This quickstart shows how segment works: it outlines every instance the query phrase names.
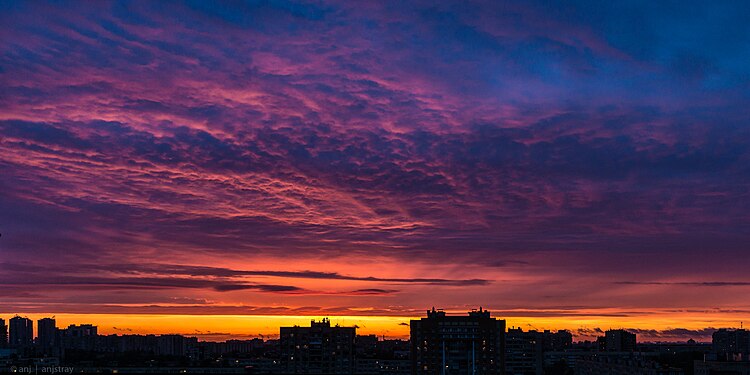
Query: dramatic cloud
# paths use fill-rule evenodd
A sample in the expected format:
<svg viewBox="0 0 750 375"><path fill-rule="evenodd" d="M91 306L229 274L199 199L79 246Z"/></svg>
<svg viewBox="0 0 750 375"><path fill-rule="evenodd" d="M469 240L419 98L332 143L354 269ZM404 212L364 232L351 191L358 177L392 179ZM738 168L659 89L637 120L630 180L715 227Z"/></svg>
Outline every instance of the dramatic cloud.
<svg viewBox="0 0 750 375"><path fill-rule="evenodd" d="M0 312L246 314L330 314L412 316L433 305L460 312L481 304L500 314L554 324L554 320L587 316L635 327L651 318L662 332L682 317L705 326L746 318L750 305L736 297L749 290L747 245L750 241L750 46L747 4L683 4L572 2L448 2L206 3L162 4L157 2L65 4L11 1L0 5L0 244L0 282L10 295ZM696 287L711 287L712 292L696 295Z"/></svg>

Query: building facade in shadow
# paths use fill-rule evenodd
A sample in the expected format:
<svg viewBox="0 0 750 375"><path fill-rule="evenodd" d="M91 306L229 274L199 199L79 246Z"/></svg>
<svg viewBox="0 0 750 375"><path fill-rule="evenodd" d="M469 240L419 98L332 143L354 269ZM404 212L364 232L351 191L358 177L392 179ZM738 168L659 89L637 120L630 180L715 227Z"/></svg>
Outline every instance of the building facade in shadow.
<svg viewBox="0 0 750 375"><path fill-rule="evenodd" d="M490 312L482 309L474 310L463 316L449 316L444 311L432 309L426 313L428 317L410 321L411 339L412 375L448 375L452 374L493 375L504 374L505 350L505 321L491 317Z"/></svg>

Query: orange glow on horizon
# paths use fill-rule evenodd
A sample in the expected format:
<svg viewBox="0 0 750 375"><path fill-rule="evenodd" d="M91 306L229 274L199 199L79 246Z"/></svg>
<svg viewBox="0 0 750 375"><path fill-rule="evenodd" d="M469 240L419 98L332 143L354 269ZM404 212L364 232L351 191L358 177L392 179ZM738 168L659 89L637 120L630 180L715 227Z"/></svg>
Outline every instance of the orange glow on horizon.
<svg viewBox="0 0 750 375"><path fill-rule="evenodd" d="M311 320L330 319L332 325L356 326L358 334L365 335L373 334L387 338L409 339L409 321L423 316L340 316L314 315L296 316L274 315L178 315L136 314L19 314L35 321L45 317L55 316L58 328L64 328L71 324L97 324L99 334L179 334L198 337L202 341L223 341L228 339L277 338L280 326L309 326ZM707 313L666 314L656 313L638 317L606 317L588 316L566 317L503 317L493 313L493 317L506 320L506 327L519 327L525 330L557 330L564 329L572 331L576 341L590 339L594 336L576 334L577 330L583 328L600 328L604 330L619 328L650 330L661 330L673 328L700 329L711 327L717 328L738 326L740 321L747 320L747 316ZM452 315L459 315L463 313L448 311ZM640 336L639 340L647 341L648 337Z"/></svg>

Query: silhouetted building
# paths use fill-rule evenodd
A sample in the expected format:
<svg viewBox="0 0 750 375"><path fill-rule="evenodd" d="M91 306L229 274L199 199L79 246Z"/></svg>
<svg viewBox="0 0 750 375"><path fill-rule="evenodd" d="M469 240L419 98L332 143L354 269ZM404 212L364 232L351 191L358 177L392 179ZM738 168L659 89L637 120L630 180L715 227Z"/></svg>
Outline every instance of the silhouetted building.
<svg viewBox="0 0 750 375"><path fill-rule="evenodd" d="M0 319L0 349L7 348L8 344L8 327L7 327L4 319Z"/></svg>
<svg viewBox="0 0 750 375"><path fill-rule="evenodd" d="M61 341L63 349L68 349L84 351L94 351L97 343L97 326L89 324L82 324L80 325L69 325L69 327L60 331Z"/></svg>
<svg viewBox="0 0 750 375"><path fill-rule="evenodd" d="M386 339L378 341L377 348L379 357L384 358L405 359L409 359L410 355L411 347L409 340L390 339Z"/></svg>
<svg viewBox="0 0 750 375"><path fill-rule="evenodd" d="M37 344L40 350L40 354L47 355L56 355L58 354L56 350L59 346L59 335L55 319L51 318L44 318L37 321Z"/></svg>
<svg viewBox="0 0 750 375"><path fill-rule="evenodd" d="M356 336L355 351L355 359L356 363L355 374L360 375L406 375L411 373L411 362L409 359L409 353L410 347L408 341L402 340L379 340L377 336L373 335Z"/></svg>
<svg viewBox="0 0 750 375"><path fill-rule="evenodd" d="M121 336L113 335L106 336L107 338L108 346L112 347L114 352L125 352L156 353L157 339L155 335L139 335L130 334Z"/></svg>
<svg viewBox="0 0 750 375"><path fill-rule="evenodd" d="M197 345L197 339L194 337L187 337L175 334L168 334L164 335L160 335L156 337L156 341L155 354L159 355L176 356L188 356L190 349Z"/></svg>
<svg viewBox="0 0 750 375"><path fill-rule="evenodd" d="M573 336L571 332L566 330L559 330L556 332L552 333L548 330L545 330L542 336L544 340L543 345L544 351L562 351L567 350L572 347L573 340Z"/></svg>
<svg viewBox="0 0 750 375"><path fill-rule="evenodd" d="M636 334L621 329L616 330L609 330L605 332L605 350L611 352L634 352L636 349Z"/></svg>
<svg viewBox="0 0 750 375"><path fill-rule="evenodd" d="M750 375L750 361L737 361L733 362L721 361L694 361L694 375Z"/></svg>
<svg viewBox="0 0 750 375"><path fill-rule="evenodd" d="M378 337L375 335L357 335L355 341L355 351L357 359L366 358L375 358L377 355Z"/></svg>
<svg viewBox="0 0 750 375"><path fill-rule="evenodd" d="M223 348L224 352L229 353L249 353L261 348L263 348L264 344L263 340L258 338L248 340L238 340L234 339L225 341L223 344Z"/></svg>
<svg viewBox="0 0 750 375"><path fill-rule="evenodd" d="M360 359L358 358L354 375L407 375L411 373L411 362L407 359L386 359L370 358Z"/></svg>
<svg viewBox="0 0 750 375"><path fill-rule="evenodd" d="M449 316L443 311L433 309L427 312L427 317L419 320L412 320L410 324L411 336L412 374L446 375L451 374L472 374L476 375L493 374L504 374L505 338L505 321L489 317L491 312L480 309L469 312L467 316Z"/></svg>
<svg viewBox="0 0 750 375"><path fill-rule="evenodd" d="M722 361L750 361L750 331L743 329L719 329L712 334L712 350L717 360Z"/></svg>
<svg viewBox="0 0 750 375"><path fill-rule="evenodd" d="M686 375L682 369L670 367L644 357L632 353L628 354L622 353L599 353L577 360L575 375Z"/></svg>
<svg viewBox="0 0 750 375"><path fill-rule="evenodd" d="M525 332L520 328L509 328L505 338L505 365L506 375L534 375L542 373L543 361L541 344L536 336L537 331L529 332Z"/></svg>
<svg viewBox="0 0 750 375"><path fill-rule="evenodd" d="M607 346L606 339L604 336L600 336L599 338L598 336L595 342L596 349L599 351L605 351L607 350Z"/></svg>
<svg viewBox="0 0 750 375"><path fill-rule="evenodd" d="M33 323L30 319L18 316L12 317L9 322L9 335L10 339L9 343L11 348L22 350L32 347L33 343Z"/></svg>
<svg viewBox="0 0 750 375"><path fill-rule="evenodd" d="M545 372L546 373L547 369L553 369L553 374L565 374L575 370L578 361L591 355L592 354L591 350L578 347L578 348L567 349L564 351L551 351L543 353Z"/></svg>
<svg viewBox="0 0 750 375"><path fill-rule="evenodd" d="M677 353L698 353L702 357L706 354L710 353L712 349L712 345L710 344L697 342L691 339L686 342L676 342L644 343L638 343L638 352L655 352L667 355L673 355Z"/></svg>
<svg viewBox="0 0 750 375"><path fill-rule="evenodd" d="M569 348L572 344L572 334L567 331L552 332L548 330L541 332L534 330L525 332L520 328L510 328L506 334L505 339L505 365L506 375L543 375L545 364L544 352L562 352Z"/></svg>
<svg viewBox="0 0 750 375"><path fill-rule="evenodd" d="M280 327L280 348L282 372L290 374L353 374L355 367L355 345L356 327L349 327L331 326L329 319L324 319L320 322L311 321L311 327Z"/></svg>

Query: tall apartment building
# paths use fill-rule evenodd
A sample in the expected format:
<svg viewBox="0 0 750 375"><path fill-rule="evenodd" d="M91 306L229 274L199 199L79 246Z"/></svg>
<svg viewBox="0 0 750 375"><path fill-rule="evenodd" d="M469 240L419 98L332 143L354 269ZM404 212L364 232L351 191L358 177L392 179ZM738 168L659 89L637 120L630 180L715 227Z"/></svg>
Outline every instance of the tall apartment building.
<svg viewBox="0 0 750 375"><path fill-rule="evenodd" d="M572 333L562 330L563 331L552 332L548 330L540 331L532 330L525 332L520 328L509 328L505 338L505 363L506 375L541 375L544 373L545 359L544 354L547 352L562 352L569 348L572 344Z"/></svg>
<svg viewBox="0 0 750 375"><path fill-rule="evenodd" d="M93 351L97 345L98 327L90 324L82 324L80 325L69 325L69 327L60 331L61 345L64 349L80 350L87 351Z"/></svg>
<svg viewBox="0 0 750 375"><path fill-rule="evenodd" d="M712 336L712 350L717 360L730 361L750 361L750 331L743 329L726 329L722 328L714 332Z"/></svg>
<svg viewBox="0 0 750 375"><path fill-rule="evenodd" d="M428 317L410 321L411 339L412 375L438 375L461 374L483 375L488 374L504 374L505 338L505 321L492 318L489 311L481 310L474 310L463 316L449 316L444 311L432 309L426 313Z"/></svg>
<svg viewBox="0 0 750 375"><path fill-rule="evenodd" d="M52 318L43 318L37 321L37 344L42 355L55 355L59 354L56 350L60 347L59 332L56 326L56 321Z"/></svg>
<svg viewBox="0 0 750 375"><path fill-rule="evenodd" d="M324 319L320 322L312 321L310 327L303 327L297 326L280 328L280 349L282 372L289 374L352 374L355 369L355 347L356 327L349 327L331 326L329 319Z"/></svg>
<svg viewBox="0 0 750 375"><path fill-rule="evenodd" d="M7 348L8 344L8 328L5 322L5 320L0 318L0 349L2 349Z"/></svg>
<svg viewBox="0 0 750 375"><path fill-rule="evenodd" d="M636 334L620 329L617 330L610 330L606 331L604 340L605 344L605 350L611 352L636 352Z"/></svg>
<svg viewBox="0 0 750 375"><path fill-rule="evenodd" d="M12 317L9 322L9 347L22 350L32 347L33 343L33 323L30 319L18 316Z"/></svg>

